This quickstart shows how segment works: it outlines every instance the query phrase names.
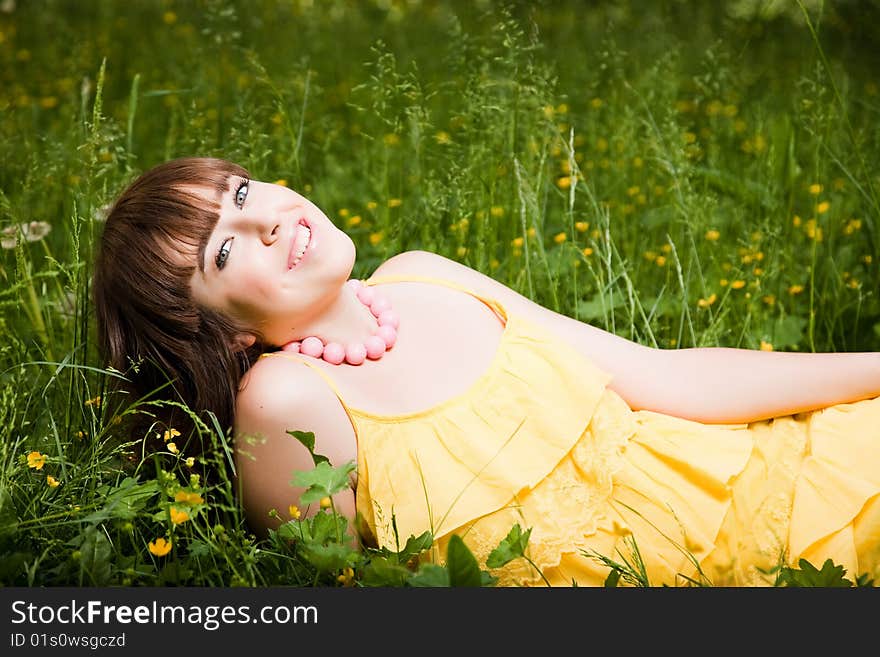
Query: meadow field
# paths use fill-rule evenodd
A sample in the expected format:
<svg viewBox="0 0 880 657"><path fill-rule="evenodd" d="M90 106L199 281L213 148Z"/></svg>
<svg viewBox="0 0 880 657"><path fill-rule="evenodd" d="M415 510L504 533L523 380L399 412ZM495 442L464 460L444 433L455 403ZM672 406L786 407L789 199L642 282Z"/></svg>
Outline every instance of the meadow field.
<svg viewBox="0 0 880 657"><path fill-rule="evenodd" d="M0 0L0 586L145 586L430 586L491 582L484 564L471 563L466 547L455 547L447 567L423 562L431 537L415 537L399 552L362 552L343 544L342 520L332 508L260 540L247 529L232 485L229 429L205 421L197 437L179 436L157 454L144 449L144 435L125 435L104 394L114 376L97 354L90 291L91 264L108 205L136 174L163 160L184 155L213 155L241 163L255 179L279 182L307 195L352 236L359 250L355 276L367 276L384 259L409 248L434 251L486 273L545 306L640 343L666 349L718 346L784 351L880 351L880 278L877 225L880 214L880 4L867 0L450 1L430 0ZM817 572L780 569L780 585L863 585L856 575L815 564ZM315 469L309 498L290 505L317 503L336 489L338 471ZM178 402L158 394L125 403L125 414ZM510 536L508 558L521 558L522 536ZM213 446L204 456L187 449L196 438Z"/></svg>

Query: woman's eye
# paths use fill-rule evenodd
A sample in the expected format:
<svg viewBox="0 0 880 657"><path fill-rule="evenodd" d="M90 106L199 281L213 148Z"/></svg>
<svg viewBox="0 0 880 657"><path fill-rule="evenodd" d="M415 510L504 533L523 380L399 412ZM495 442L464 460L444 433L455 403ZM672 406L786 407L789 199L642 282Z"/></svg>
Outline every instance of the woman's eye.
<svg viewBox="0 0 880 657"><path fill-rule="evenodd" d="M246 199L248 193L249 183L245 180L236 190L234 198L234 202L238 208L242 207Z"/></svg>
<svg viewBox="0 0 880 657"><path fill-rule="evenodd" d="M222 270L228 258L230 249L231 238L224 241L221 245L215 257L215 264L218 270Z"/></svg>

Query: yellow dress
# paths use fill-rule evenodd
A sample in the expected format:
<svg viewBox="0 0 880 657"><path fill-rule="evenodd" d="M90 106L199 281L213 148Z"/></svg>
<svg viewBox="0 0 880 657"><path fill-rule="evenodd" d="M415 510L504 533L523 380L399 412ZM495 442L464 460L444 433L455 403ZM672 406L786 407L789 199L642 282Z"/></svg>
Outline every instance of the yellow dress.
<svg viewBox="0 0 880 657"><path fill-rule="evenodd" d="M635 545L650 584L678 586L694 581L715 586L772 586L779 563L794 565L803 557L820 569L827 557L845 568L848 579L864 573L880 580L880 398L828 407L817 411L747 424L706 424L650 411L632 411L619 395L606 387L611 377L547 329L509 312L499 303L448 281L410 276L367 279L368 285L403 281L447 286L477 297L497 313L505 328L490 368L463 393L424 411L392 416L375 415L346 404L332 380L305 357L295 357L318 372L336 392L353 425L358 443L356 503L378 545L394 549L409 537L430 530L436 539L432 555L442 563L450 536L460 534L483 567L488 556L515 524L530 532L527 553L534 567L521 557L492 572L500 586L602 586L610 570L602 556L618 563L631 562Z"/></svg>

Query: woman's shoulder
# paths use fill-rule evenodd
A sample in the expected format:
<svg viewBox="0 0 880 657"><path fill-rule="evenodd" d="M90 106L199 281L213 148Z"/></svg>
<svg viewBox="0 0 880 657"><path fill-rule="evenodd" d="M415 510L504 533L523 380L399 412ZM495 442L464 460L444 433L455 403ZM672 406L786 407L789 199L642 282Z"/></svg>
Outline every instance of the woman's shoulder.
<svg viewBox="0 0 880 657"><path fill-rule="evenodd" d="M355 439L352 425L334 390L321 376L298 360L280 352L258 359L242 379L236 399L236 433L263 433L267 438L280 437L284 438L288 430L313 431L316 435L333 436L353 443Z"/></svg>

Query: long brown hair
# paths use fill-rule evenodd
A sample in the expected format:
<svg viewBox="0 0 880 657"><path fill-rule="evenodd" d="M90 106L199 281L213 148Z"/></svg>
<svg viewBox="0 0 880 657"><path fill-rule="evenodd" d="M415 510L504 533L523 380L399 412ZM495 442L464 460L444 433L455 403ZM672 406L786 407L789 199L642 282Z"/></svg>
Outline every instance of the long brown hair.
<svg viewBox="0 0 880 657"><path fill-rule="evenodd" d="M213 421L204 411L213 413L224 433L232 428L235 397L240 379L261 351L261 338L246 351L234 348L233 337L244 328L231 318L193 303L189 282L209 236L219 219L219 196L228 189L231 176L249 177L247 171L231 162L213 158L181 158L160 164L138 176L120 195L108 213L95 262L92 286L99 351L106 364L125 374L127 381L114 386L119 407L145 397L176 403L149 406L149 412L129 413L126 429L154 446L163 444L156 438L172 428L182 432L177 444L187 443L186 455L203 452L204 447L193 439L195 424L182 404L213 429ZM216 195L217 201L209 201L195 189Z"/></svg>

